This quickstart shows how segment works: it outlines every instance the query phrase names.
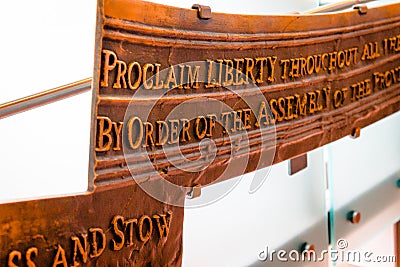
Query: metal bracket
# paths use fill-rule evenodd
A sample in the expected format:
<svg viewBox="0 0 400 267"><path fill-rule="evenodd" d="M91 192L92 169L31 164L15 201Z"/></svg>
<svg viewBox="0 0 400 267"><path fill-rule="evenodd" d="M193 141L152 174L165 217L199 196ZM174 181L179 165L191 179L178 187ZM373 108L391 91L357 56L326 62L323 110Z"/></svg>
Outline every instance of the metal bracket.
<svg viewBox="0 0 400 267"><path fill-rule="evenodd" d="M197 9L198 11L198 17L201 19L208 19L212 18L212 15L211 8L208 6L197 4L193 4L192 7L192 9Z"/></svg>
<svg viewBox="0 0 400 267"><path fill-rule="evenodd" d="M188 199L192 199L197 198L201 196L201 187L200 185L197 185L193 186L187 194L186 197Z"/></svg>
<svg viewBox="0 0 400 267"><path fill-rule="evenodd" d="M360 136L361 129L358 127L354 129L353 130L351 136L353 138L359 138Z"/></svg>
<svg viewBox="0 0 400 267"><path fill-rule="evenodd" d="M289 160L289 175L293 175L298 172L306 168L307 168L308 163L307 162L307 155L306 153L296 157Z"/></svg>
<svg viewBox="0 0 400 267"><path fill-rule="evenodd" d="M368 10L368 9L367 5L363 4L359 5L357 5L353 6L353 9L357 9L360 15L362 15L367 14Z"/></svg>

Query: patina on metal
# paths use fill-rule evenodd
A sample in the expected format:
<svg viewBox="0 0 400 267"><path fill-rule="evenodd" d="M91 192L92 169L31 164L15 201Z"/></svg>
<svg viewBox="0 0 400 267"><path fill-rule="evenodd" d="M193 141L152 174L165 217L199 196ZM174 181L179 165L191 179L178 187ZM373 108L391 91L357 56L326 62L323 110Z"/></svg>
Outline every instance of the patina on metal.
<svg viewBox="0 0 400 267"><path fill-rule="evenodd" d="M84 194L10 203L0 205L0 266L130 266L134 265L179 266L182 260L182 244L183 206L186 198L200 195L199 188L213 182L225 169L229 163L229 148L234 147L234 159L249 157L244 173L302 155L311 150L348 135L399 110L400 106L400 4L370 9L366 13L355 10L343 13L312 15L303 14L275 16L230 15L216 13L199 15L199 10L174 8L147 2L128 0L99 0L98 5L98 17L96 39L89 176L89 190ZM161 149L164 142L185 145L181 151L172 145L169 151L172 157L181 153L187 158L198 155L199 143L207 137L215 141L217 153L206 169L188 172L178 168L166 159L165 151ZM167 116L177 105L190 98L194 106L205 98L223 101L232 110L224 115L213 111L189 120L168 120ZM157 189L172 201L163 203L146 194L139 184L144 183L157 186L158 177L153 177L143 162L144 151L161 177L183 187L181 192L172 194L162 188ZM146 122L127 110L132 101L146 106L149 99L134 99L134 93L143 87L148 92L173 89L157 102ZM274 142L261 146L261 125L274 126ZM168 139L157 137L157 126L181 124L181 132L168 131ZM257 104L257 110L251 109L235 92L241 91ZM260 162L260 154L266 151L276 152L272 162ZM252 81L261 92L262 99L247 87ZM248 145L241 145L240 136L246 134L249 138ZM185 84L178 84L181 76L187 77ZM233 69L240 70L245 76L236 75ZM128 161L138 163L131 169ZM223 125L212 124L219 118ZM167 69L166 76L161 75L161 69ZM198 62L188 66L187 62Z"/></svg>

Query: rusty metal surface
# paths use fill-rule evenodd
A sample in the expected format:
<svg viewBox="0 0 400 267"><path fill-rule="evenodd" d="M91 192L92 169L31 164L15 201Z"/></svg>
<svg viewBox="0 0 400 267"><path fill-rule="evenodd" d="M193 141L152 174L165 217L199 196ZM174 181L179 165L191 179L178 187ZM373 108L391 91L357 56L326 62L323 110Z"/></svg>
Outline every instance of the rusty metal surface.
<svg viewBox="0 0 400 267"><path fill-rule="evenodd" d="M95 114L107 119L96 121L98 133L97 143L93 145L96 150L94 160L94 183L98 185L124 181L124 177L129 178L134 170L138 177L149 175L148 166L138 163L143 162L143 153L148 153L156 170L168 169L170 178L173 174L189 177L183 182L187 187L196 183L204 185L210 183L218 171L224 168L227 154L236 139L226 140L227 136L238 136L231 132L223 133L223 127L216 127L212 136L220 152L208 169L202 172L183 173L170 162L166 161L162 146L153 145L150 141L143 141L147 149L120 149L118 142L124 143L123 132L119 136L111 129L114 136L109 148L99 142L99 137L103 137L107 122L126 125L130 116L139 116L140 110L125 117L127 108L135 101L140 102L141 110L153 104L134 99L135 89L131 90L127 73L124 82L118 74L118 66L104 72L106 67L105 58L117 60L127 66L134 64L143 68L147 63L152 69L148 75L157 73L155 64L159 64L159 70L193 61L199 62L199 79L207 80L207 60L224 64L241 64L244 72L246 64L255 65L252 73L248 73L270 106L273 117L268 124L274 124L276 133L275 142L271 142L261 149L261 131L257 124L258 110L252 110L250 128L239 133L248 135L251 148L250 158L246 172L259 168L257 159L261 150L276 150L272 164L289 159L353 133L356 129L364 127L398 110L399 106L399 52L384 48L384 41L399 35L400 18L397 5L371 9L366 16L356 11L337 14L269 16L236 16L214 13L212 18L206 21L199 19L195 11L157 6L157 15L150 16L146 10L153 8L153 3L137 2L138 7L130 11L128 1L105 1L102 33L103 37L98 57L102 59L99 70L96 90L98 105ZM248 108L242 97L238 97L235 92L239 91L254 99L256 106L261 105L255 98L259 97L254 90L243 85L232 85L230 90L224 92L223 85L208 89L206 83L199 83L199 88L175 89L159 100L152 110L152 114L146 121L157 127L156 121L163 120L178 105L188 99L193 99L193 106L205 98L223 101L234 111ZM170 148L172 155L182 152L188 159L194 153L201 138L197 138L191 129L191 141L181 142L185 149L181 149L177 146ZM295 110L296 101L305 101L305 112ZM259 58L265 58L262 78L254 69L262 67ZM125 162L124 152L135 165L133 170ZM164 85L162 89L154 87L146 91L167 91ZM130 83L139 81L133 72ZM117 81L122 88L115 89ZM165 82L167 74L159 80Z"/></svg>
<svg viewBox="0 0 400 267"><path fill-rule="evenodd" d="M400 63L400 4L371 9L364 15L356 10L344 13L313 15L252 16L213 13L211 18L200 19L197 10L173 8L147 2L123 0L100 0L98 6L97 39L94 78L89 190L86 194L3 204L0 205L0 266L144 266L180 266L182 258L183 205L188 189L199 188L212 182L233 162L248 157L246 166L240 171L247 172L294 157L350 134L400 109ZM136 147L124 125L134 122L133 118L150 105L151 92L167 89L160 86L160 80L169 85L180 75L178 67L192 61L203 62L192 65L190 85L175 88L157 102L144 124L147 131L161 121L178 105L187 100L206 117L211 112L218 117L217 111L206 109L211 100L219 100L241 117L242 126L230 125L226 132L221 125L216 125L208 137L215 141L217 154L205 170L193 166L201 156L198 145L208 134L189 127L185 136L170 137L171 146L167 146L172 160L180 151L185 157L194 158L191 171L184 171L166 160L165 152L157 144L156 137L146 136ZM218 79L218 74L210 79L206 67L219 62L241 68L250 79L255 80L257 90L240 80L240 76L230 76L225 66L225 78ZM149 98L133 98L134 94L152 74L157 74L157 68L168 70L166 76L152 78L152 87L147 83L144 91L150 93ZM145 193L140 184L147 184L169 201L160 202ZM182 187L173 194L156 183L161 179L166 179ZM237 91L258 105L255 112L238 96ZM265 152L276 153L270 161L260 162L260 155ZM272 108L266 114L262 108L261 95ZM204 82L196 83L193 77L196 66ZM241 135L248 135L249 145L241 143ZM262 135L275 139L262 145ZM142 162L147 154L151 162L151 166ZM176 66L176 74L173 78L170 66ZM153 166L159 176L147 170ZM318 59L323 63L317 70ZM174 145L182 143L182 150ZM203 119L211 126L212 120ZM143 79L137 83L140 72ZM135 109L128 109L133 102Z"/></svg>

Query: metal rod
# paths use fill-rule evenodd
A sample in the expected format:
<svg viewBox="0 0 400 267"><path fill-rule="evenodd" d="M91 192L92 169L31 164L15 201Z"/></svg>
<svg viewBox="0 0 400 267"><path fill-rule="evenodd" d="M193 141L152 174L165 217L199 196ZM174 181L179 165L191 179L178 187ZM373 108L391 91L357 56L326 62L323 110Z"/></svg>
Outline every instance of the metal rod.
<svg viewBox="0 0 400 267"><path fill-rule="evenodd" d="M66 98L88 91L91 89L92 78L88 78L76 82L45 91L39 93L2 104L0 104L0 119L10 116L47 104Z"/></svg>
<svg viewBox="0 0 400 267"><path fill-rule="evenodd" d="M339 11L345 9L350 8L355 5L360 4L371 2L377 0L345 0L347 1L343 1L326 5L320 7L303 13L304 14L311 14L322 13Z"/></svg>

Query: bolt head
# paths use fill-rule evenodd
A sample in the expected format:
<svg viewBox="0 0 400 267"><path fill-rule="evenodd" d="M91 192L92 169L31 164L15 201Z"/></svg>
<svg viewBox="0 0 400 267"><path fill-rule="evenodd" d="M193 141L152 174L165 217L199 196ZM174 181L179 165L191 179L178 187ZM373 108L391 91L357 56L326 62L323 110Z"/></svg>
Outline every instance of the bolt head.
<svg viewBox="0 0 400 267"><path fill-rule="evenodd" d="M301 247L301 251L304 252L306 252L315 251L315 247L314 245L307 242L305 242Z"/></svg>
<svg viewBox="0 0 400 267"><path fill-rule="evenodd" d="M347 218L349 222L350 221L353 224L358 224L360 222L361 218L361 213L357 211L353 211L355 210L351 211L347 214Z"/></svg>

